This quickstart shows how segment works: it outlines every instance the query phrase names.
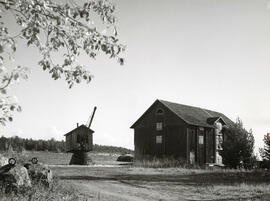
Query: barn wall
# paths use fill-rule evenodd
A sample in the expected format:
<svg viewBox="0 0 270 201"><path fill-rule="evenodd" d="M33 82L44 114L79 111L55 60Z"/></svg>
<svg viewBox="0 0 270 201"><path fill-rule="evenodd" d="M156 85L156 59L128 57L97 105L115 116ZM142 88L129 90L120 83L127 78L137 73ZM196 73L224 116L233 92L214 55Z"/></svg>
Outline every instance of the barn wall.
<svg viewBox="0 0 270 201"><path fill-rule="evenodd" d="M151 110L146 113L141 120L136 126L134 130L134 134L135 156L137 159L145 157L162 156L164 155L169 156L181 157L186 159L187 151L186 143L187 139L186 130L187 126L185 122L183 121L171 111L162 104L157 102L151 109ZM156 122L162 122L162 127L163 127L161 131L157 131L156 126ZM157 145L156 141L156 136L162 136L162 143ZM162 114L156 114L156 110L161 109L165 112Z"/></svg>
<svg viewBox="0 0 270 201"><path fill-rule="evenodd" d="M175 125L173 126L168 126L166 129L166 155L173 156L177 158L187 159L187 139L186 128L188 128L184 125L180 126Z"/></svg>
<svg viewBox="0 0 270 201"><path fill-rule="evenodd" d="M66 137L66 151L70 151L72 148L72 137L73 136L69 135L67 136Z"/></svg>
<svg viewBox="0 0 270 201"><path fill-rule="evenodd" d="M88 135L88 147L87 147L89 151L92 151L93 149L93 135L94 134L90 133Z"/></svg>
<svg viewBox="0 0 270 201"><path fill-rule="evenodd" d="M214 129L210 128L206 129L206 163L214 163L215 161L215 142L214 144L215 140Z"/></svg>
<svg viewBox="0 0 270 201"><path fill-rule="evenodd" d="M215 142L214 129L212 128L201 127L193 126L189 126L187 130L188 136L188 140L187 155L188 159L191 164L196 163L201 164L201 165L205 163L214 163L215 159ZM199 144L199 136L203 136L203 144Z"/></svg>

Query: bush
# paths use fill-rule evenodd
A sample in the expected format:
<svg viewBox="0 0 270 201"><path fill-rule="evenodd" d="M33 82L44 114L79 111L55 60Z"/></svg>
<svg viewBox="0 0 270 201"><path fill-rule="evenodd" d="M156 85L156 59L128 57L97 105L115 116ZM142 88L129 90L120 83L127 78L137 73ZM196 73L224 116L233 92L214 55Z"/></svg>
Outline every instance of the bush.
<svg viewBox="0 0 270 201"><path fill-rule="evenodd" d="M222 132L224 136L224 140L222 144L222 148L219 152L223 159L223 163L227 166L231 168L240 168L242 167L250 169L254 166L256 162L256 158L253 153L254 147L254 138L251 129L249 132L244 128L242 123L240 119L237 119L236 123L232 126L227 128L226 127L222 129Z"/></svg>

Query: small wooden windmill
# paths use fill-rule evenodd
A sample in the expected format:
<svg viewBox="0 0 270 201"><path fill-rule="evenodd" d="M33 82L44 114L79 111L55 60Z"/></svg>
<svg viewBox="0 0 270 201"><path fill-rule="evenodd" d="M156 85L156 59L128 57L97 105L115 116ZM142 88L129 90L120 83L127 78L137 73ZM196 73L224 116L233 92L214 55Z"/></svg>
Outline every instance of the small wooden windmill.
<svg viewBox="0 0 270 201"><path fill-rule="evenodd" d="M87 122L85 125L83 124L79 126L77 122L77 127L71 131L66 134L65 133L66 141L66 152L70 152L73 153L70 163L71 164L82 165L86 165L91 163L92 162L90 158L88 158L87 153L87 152L92 151L93 147L93 135L94 131L90 128L97 108L95 106L94 109Z"/></svg>

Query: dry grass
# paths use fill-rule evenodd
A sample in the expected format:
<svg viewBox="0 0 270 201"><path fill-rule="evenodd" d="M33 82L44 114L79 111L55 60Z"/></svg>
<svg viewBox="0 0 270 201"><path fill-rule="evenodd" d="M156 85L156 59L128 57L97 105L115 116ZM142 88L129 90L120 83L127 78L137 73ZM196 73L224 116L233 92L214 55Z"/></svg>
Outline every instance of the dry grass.
<svg viewBox="0 0 270 201"><path fill-rule="evenodd" d="M68 201L79 200L77 201L87 200L86 196L80 195L79 195L78 191L73 188L69 185L65 185L65 184L59 182L58 179L55 179L52 184L48 187L44 185L41 183L34 183L32 188L22 188L17 192L12 192L8 194L4 194L3 192L0 192L0 200L3 201L11 201L9 200L18 201L45 201L49 200L54 201L58 201L62 200L64 201Z"/></svg>
<svg viewBox="0 0 270 201"><path fill-rule="evenodd" d="M230 185L224 185L220 184L216 185L196 186L194 186L193 192L187 195L190 199L191 200L244 200L253 200L260 199L263 195L268 193L270 186L269 184L252 184L240 183L242 184Z"/></svg>
<svg viewBox="0 0 270 201"><path fill-rule="evenodd" d="M176 158L171 157L157 158L155 157L151 159L139 160L135 161L134 166L136 167L153 168L170 168L174 167L183 168L198 168L198 166L193 166L186 164L186 160L184 160L180 158L174 159Z"/></svg>

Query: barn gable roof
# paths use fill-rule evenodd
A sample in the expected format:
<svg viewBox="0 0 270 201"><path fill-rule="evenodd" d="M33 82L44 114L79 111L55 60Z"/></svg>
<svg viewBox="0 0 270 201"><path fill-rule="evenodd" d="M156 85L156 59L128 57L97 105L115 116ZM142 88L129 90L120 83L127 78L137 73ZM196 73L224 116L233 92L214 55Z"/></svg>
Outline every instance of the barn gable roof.
<svg viewBox="0 0 270 201"><path fill-rule="evenodd" d="M79 126L69 132L64 135L65 136L72 134L74 131L78 130L83 128L88 130L92 132L90 133L94 133L94 131L86 126L82 124L82 125Z"/></svg>
<svg viewBox="0 0 270 201"><path fill-rule="evenodd" d="M162 104L174 113L181 119L187 123L187 124L192 125L206 127L213 127L213 123L218 120L220 120L227 125L232 125L233 123L230 119L223 114L218 112L213 111L197 107L196 107L180 104L158 99L154 103L131 127L132 128L133 128L140 122L143 117L152 107L154 105L158 102L162 103Z"/></svg>
<svg viewBox="0 0 270 201"><path fill-rule="evenodd" d="M218 121L222 122L223 125L226 125L226 122L221 118L223 117L211 117L207 119L207 123L211 125L212 125L216 122Z"/></svg>

